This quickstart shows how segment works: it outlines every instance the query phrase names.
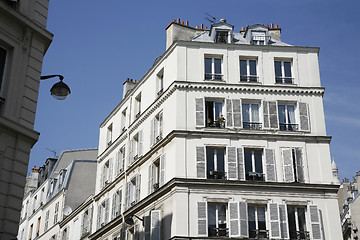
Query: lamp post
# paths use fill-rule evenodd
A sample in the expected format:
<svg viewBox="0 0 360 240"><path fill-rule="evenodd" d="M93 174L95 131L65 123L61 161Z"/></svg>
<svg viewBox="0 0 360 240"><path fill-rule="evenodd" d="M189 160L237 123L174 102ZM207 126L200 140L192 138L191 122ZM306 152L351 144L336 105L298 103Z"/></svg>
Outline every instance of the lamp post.
<svg viewBox="0 0 360 240"><path fill-rule="evenodd" d="M40 77L40 80L45 80L50 78L59 77L60 81L54 84L50 90L51 94L55 99L60 100L64 100L69 96L71 92L69 87L68 86L68 85L63 82L64 77L61 75L46 75Z"/></svg>

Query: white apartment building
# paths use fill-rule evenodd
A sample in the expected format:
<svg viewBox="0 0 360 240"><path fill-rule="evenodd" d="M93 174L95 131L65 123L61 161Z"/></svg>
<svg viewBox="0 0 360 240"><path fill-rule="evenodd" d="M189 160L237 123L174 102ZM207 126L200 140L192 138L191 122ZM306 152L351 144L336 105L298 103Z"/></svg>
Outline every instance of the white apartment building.
<svg viewBox="0 0 360 240"><path fill-rule="evenodd" d="M78 231L79 223L87 223L80 230L80 239L124 239L131 240L146 239L212 239L223 238L252 239L342 239L341 228L337 203L337 185L332 174L329 146L331 137L326 134L323 104L324 89L320 83L318 59L319 48L292 46L281 41L281 29L277 26L251 25L235 33L234 28L223 19L218 23L213 24L210 29L199 27L193 28L177 20L167 26L167 44L165 53L155 61L153 65L140 81L129 79L124 83L123 99L100 125L99 147L95 194L92 201L85 203L61 222L61 239L79 239L68 234L73 226ZM87 209L91 209L92 221L88 221Z"/></svg>

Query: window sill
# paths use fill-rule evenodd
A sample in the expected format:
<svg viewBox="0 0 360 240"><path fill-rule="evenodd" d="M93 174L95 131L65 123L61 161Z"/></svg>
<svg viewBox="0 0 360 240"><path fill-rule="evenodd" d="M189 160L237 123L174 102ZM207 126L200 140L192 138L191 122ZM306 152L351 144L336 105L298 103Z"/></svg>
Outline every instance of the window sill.
<svg viewBox="0 0 360 240"><path fill-rule="evenodd" d="M213 79L215 80L209 79L205 79L202 81L207 82L211 83L209 82L214 83L225 83L227 82L223 79Z"/></svg>

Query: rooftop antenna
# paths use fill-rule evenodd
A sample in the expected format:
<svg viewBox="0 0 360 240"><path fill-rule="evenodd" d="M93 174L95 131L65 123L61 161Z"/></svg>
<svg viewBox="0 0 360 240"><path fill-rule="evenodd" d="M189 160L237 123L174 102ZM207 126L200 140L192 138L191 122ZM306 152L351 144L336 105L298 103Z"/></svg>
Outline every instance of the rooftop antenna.
<svg viewBox="0 0 360 240"><path fill-rule="evenodd" d="M51 149L47 148L45 149L53 153L54 156L52 157L55 158L57 153L56 150Z"/></svg>
<svg viewBox="0 0 360 240"><path fill-rule="evenodd" d="M215 17L205 12L205 14L211 18L212 19L210 19L206 17L204 18L213 24L215 23L216 19Z"/></svg>

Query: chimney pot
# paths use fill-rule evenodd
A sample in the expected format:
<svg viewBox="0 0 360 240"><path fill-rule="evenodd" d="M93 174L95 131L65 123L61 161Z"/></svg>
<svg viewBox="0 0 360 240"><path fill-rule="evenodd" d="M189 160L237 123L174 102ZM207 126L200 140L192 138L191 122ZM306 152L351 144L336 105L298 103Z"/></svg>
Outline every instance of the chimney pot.
<svg viewBox="0 0 360 240"><path fill-rule="evenodd" d="M177 23L180 23L180 18L177 18Z"/></svg>
<svg viewBox="0 0 360 240"><path fill-rule="evenodd" d="M247 29L249 25L246 25L246 27Z"/></svg>
<svg viewBox="0 0 360 240"><path fill-rule="evenodd" d="M202 30L204 27L202 23L200 27Z"/></svg>
<svg viewBox="0 0 360 240"><path fill-rule="evenodd" d="M279 28L279 26L277 25L275 25L275 28Z"/></svg>
<svg viewBox="0 0 360 240"><path fill-rule="evenodd" d="M220 19L220 22L225 23L226 23L226 19Z"/></svg>
<svg viewBox="0 0 360 240"><path fill-rule="evenodd" d="M269 27L269 25L266 25L266 27Z"/></svg>
<svg viewBox="0 0 360 240"><path fill-rule="evenodd" d="M207 25L206 27L205 25L205 29L208 29Z"/></svg>
<svg viewBox="0 0 360 240"><path fill-rule="evenodd" d="M184 21L181 21L181 24L184 25Z"/></svg>
<svg viewBox="0 0 360 240"><path fill-rule="evenodd" d="M195 28L198 29L200 27L196 26Z"/></svg>
<svg viewBox="0 0 360 240"><path fill-rule="evenodd" d="M185 24L187 27L189 25L189 21L186 21Z"/></svg>
<svg viewBox="0 0 360 240"><path fill-rule="evenodd" d="M272 27L270 28L274 28L274 24L272 22L270 26Z"/></svg>
<svg viewBox="0 0 360 240"><path fill-rule="evenodd" d="M170 24L172 23L168 23L168 27Z"/></svg>
<svg viewBox="0 0 360 240"><path fill-rule="evenodd" d="M242 27L241 30L244 31L245 29L245 27Z"/></svg>

